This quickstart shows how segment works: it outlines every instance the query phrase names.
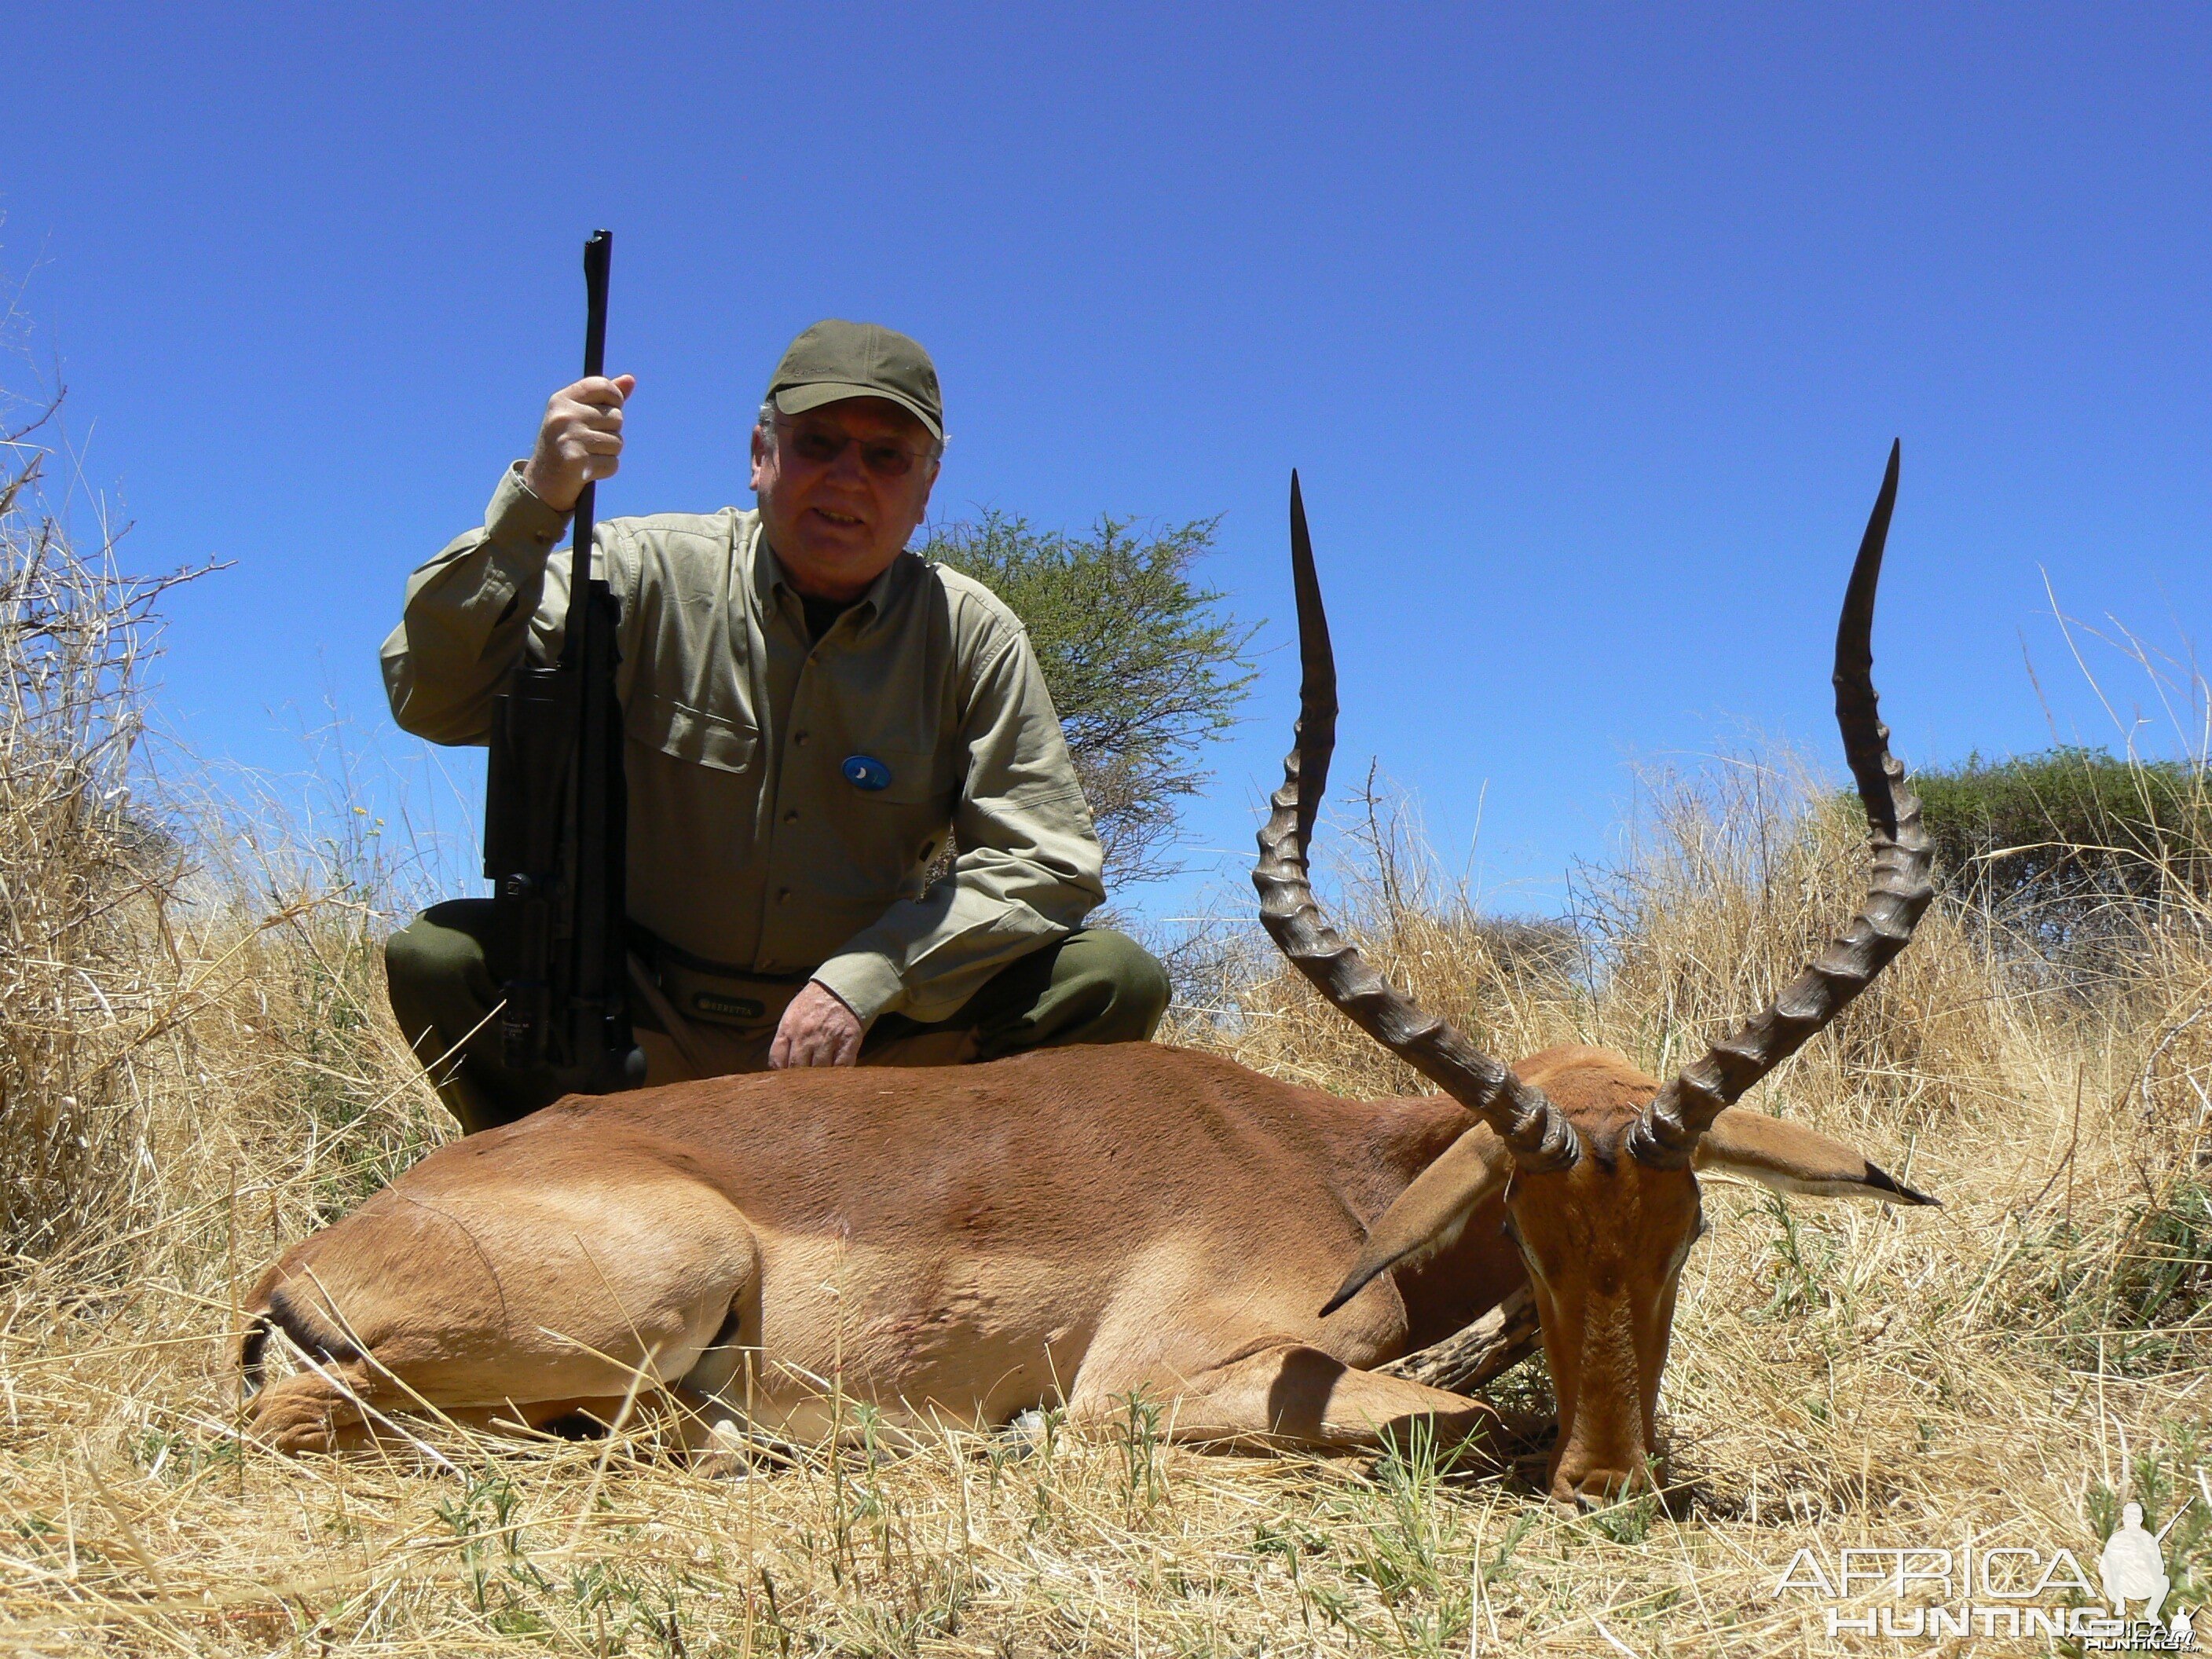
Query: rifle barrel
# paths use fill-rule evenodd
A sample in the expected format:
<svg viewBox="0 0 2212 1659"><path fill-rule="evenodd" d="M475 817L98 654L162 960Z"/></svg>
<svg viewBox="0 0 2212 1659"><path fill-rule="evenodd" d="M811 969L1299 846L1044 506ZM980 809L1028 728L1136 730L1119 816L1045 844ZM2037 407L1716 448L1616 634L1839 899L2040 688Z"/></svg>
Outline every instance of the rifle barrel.
<svg viewBox="0 0 2212 1659"><path fill-rule="evenodd" d="M561 659L564 667L580 661L581 639L589 616L588 596L592 582L592 556L595 523L595 483L586 480L575 503L572 543L569 600ZM587 320L583 374L588 379L603 374L612 233L603 228L596 230L585 244L583 258L587 291Z"/></svg>

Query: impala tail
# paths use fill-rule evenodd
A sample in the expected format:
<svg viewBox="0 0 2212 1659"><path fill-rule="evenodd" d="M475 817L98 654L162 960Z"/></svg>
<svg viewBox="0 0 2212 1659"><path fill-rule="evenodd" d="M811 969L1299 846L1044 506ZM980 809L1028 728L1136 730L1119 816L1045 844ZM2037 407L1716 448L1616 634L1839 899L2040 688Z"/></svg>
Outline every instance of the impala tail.
<svg viewBox="0 0 2212 1659"><path fill-rule="evenodd" d="M289 1294L279 1279L286 1264L282 1261L265 1274L248 1299L246 1325L240 1339L239 1364L249 1392L258 1391L264 1382L268 1346L271 1338L281 1333L297 1352L324 1365L349 1364L363 1358L358 1347L318 1312Z"/></svg>

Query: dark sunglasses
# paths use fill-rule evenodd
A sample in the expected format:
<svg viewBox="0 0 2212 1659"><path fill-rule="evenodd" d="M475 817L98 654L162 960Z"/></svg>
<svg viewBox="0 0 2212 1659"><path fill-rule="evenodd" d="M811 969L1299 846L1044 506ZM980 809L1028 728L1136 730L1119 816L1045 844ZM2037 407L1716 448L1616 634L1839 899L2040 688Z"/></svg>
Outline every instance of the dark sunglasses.
<svg viewBox="0 0 2212 1659"><path fill-rule="evenodd" d="M859 443L861 465L872 474L886 479L907 476L917 463L934 459L933 452L918 452L884 440L860 440L840 428L814 424L800 425L778 416L775 424L785 434L792 453L810 465L827 465L836 461L851 446Z"/></svg>

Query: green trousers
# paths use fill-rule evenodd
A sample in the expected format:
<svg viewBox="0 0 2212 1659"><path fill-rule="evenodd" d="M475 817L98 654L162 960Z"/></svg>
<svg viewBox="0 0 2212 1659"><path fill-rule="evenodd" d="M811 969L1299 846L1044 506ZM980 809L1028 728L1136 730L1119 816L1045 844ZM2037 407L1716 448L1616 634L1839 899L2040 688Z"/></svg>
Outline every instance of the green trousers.
<svg viewBox="0 0 2212 1659"><path fill-rule="evenodd" d="M389 997L399 1024L444 1100L468 1133L514 1121L579 1089L582 1076L549 1066L519 1072L504 1066L496 1009L510 967L489 899L461 899L434 905L389 939L386 951ZM1087 927L1016 960L991 978L950 1019L925 1024L893 1013L878 1018L863 1045L862 1062L898 1049L924 1050L915 1038L965 1036L958 1044L961 1058L988 1060L1036 1048L1147 1040L1165 1012L1170 988L1161 964L1133 940L1112 929ZM714 1051L728 1057L719 1069L742 1070L765 1061L765 1036L741 1048L722 1042ZM653 1028L651 1014L642 1013L640 1027ZM647 1042L648 1055L666 1051Z"/></svg>

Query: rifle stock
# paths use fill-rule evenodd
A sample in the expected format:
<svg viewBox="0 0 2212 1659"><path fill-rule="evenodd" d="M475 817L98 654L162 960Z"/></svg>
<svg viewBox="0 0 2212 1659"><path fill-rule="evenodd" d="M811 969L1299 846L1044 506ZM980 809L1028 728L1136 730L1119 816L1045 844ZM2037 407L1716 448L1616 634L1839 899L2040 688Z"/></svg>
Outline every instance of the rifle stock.
<svg viewBox="0 0 2212 1659"><path fill-rule="evenodd" d="M484 872L493 883L496 927L514 969L503 984L501 1023L503 1063L514 1070L547 1066L583 1073L586 1092L605 1092L642 1081L642 1058L635 1045L625 994L626 793L622 767L620 708L616 689L619 606L603 575L594 569L595 486L587 481L576 502L566 627L559 659L551 666L521 665L495 702L488 767ZM588 308L584 374L602 374L611 234L599 229L584 246Z"/></svg>

